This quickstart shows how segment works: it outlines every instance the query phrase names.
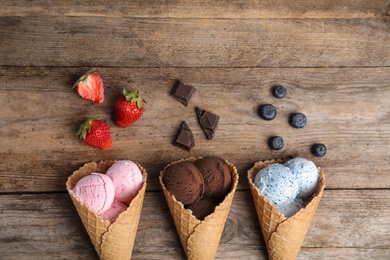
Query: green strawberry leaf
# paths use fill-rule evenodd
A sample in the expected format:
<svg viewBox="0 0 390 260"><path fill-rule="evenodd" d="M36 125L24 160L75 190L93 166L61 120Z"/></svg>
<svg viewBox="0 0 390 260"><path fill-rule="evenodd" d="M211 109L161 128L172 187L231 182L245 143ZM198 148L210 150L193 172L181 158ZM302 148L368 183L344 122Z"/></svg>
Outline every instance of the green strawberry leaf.
<svg viewBox="0 0 390 260"><path fill-rule="evenodd" d="M75 134L80 136L80 139L85 139L87 134L91 129L90 124L91 122L98 119L99 117L100 116L96 115L90 118L82 124L77 133Z"/></svg>
<svg viewBox="0 0 390 260"><path fill-rule="evenodd" d="M79 82L84 80L90 75L95 73L97 71L95 70L97 69L93 68L89 70L83 75L73 84L73 88L75 88L78 84Z"/></svg>
<svg viewBox="0 0 390 260"><path fill-rule="evenodd" d="M140 92L139 88L137 91L133 90L122 89L122 95L124 95L127 101L129 101L132 103L136 103L138 108L141 109L143 106L143 102L147 102L141 97L139 93Z"/></svg>

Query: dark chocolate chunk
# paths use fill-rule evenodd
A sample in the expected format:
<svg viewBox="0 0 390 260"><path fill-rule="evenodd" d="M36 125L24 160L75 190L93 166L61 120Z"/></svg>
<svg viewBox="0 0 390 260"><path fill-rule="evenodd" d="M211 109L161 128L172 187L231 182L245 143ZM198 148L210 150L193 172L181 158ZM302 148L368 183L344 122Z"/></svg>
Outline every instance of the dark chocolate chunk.
<svg viewBox="0 0 390 260"><path fill-rule="evenodd" d="M284 143L283 139L279 136L271 136L273 137L269 138L268 143L271 149L275 150L279 150L283 148L284 144Z"/></svg>
<svg viewBox="0 0 390 260"><path fill-rule="evenodd" d="M184 84L182 81L177 81L171 91L171 95L184 105L187 106L188 106L189 101L194 93L196 92L196 88L193 87L189 85Z"/></svg>
<svg viewBox="0 0 390 260"><path fill-rule="evenodd" d="M302 128L306 125L307 119L305 115L301 113L293 113L289 118L289 122L293 127L298 128Z"/></svg>
<svg viewBox="0 0 390 260"><path fill-rule="evenodd" d="M327 151L327 149L325 145L321 143L318 143L314 144L311 148L311 150L312 154L316 156L317 157L321 157L325 156L325 155Z"/></svg>
<svg viewBox="0 0 390 260"><path fill-rule="evenodd" d="M216 129L217 129L219 120L219 116L215 114L205 110L196 107L196 112L198 120L199 123L203 130L206 135L207 139L210 140L214 137Z"/></svg>
<svg viewBox="0 0 390 260"><path fill-rule="evenodd" d="M276 110L274 106L270 104L260 105L258 112L261 118L263 118L265 120L273 120L276 116Z"/></svg>
<svg viewBox="0 0 390 260"><path fill-rule="evenodd" d="M280 85L276 86L275 85L272 89L272 93L275 97L280 98L282 98L286 96L287 91L285 87Z"/></svg>
<svg viewBox="0 0 390 260"><path fill-rule="evenodd" d="M190 151L195 145L194 137L193 134L188 125L184 120L173 142L173 145L177 146L185 150Z"/></svg>

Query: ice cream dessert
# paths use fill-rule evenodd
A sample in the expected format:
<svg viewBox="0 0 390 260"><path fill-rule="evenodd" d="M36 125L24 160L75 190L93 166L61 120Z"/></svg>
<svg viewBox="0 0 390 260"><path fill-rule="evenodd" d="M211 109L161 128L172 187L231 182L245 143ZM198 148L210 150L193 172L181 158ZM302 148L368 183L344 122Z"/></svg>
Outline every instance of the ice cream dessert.
<svg viewBox="0 0 390 260"><path fill-rule="evenodd" d="M181 202L185 205L191 204L199 200L203 197L204 193L204 181L201 174L197 168L192 162L187 161L183 161L171 165L164 171L163 181L167 189L175 196L177 200Z"/></svg>
<svg viewBox="0 0 390 260"><path fill-rule="evenodd" d="M139 168L134 162L128 160L116 161L105 173L93 173L82 178L78 181L72 190L73 194L92 211L97 214L105 220L109 220L112 224L122 212L126 210L128 206L136 195L137 195L143 184L143 176Z"/></svg>
<svg viewBox="0 0 390 260"><path fill-rule="evenodd" d="M230 188L232 180L231 174L228 165L225 160L218 157L206 157L201 160L198 160L195 164L199 170L203 178L205 185L205 196L216 199L223 198L228 192Z"/></svg>
<svg viewBox="0 0 390 260"><path fill-rule="evenodd" d="M281 164L272 164L259 171L254 180L254 184L259 190L262 195L266 197L268 201L272 203L276 206L286 205L292 202L298 194L298 184L295 179L295 177L290 170L290 169Z"/></svg>
<svg viewBox="0 0 390 260"><path fill-rule="evenodd" d="M194 215L197 219L201 220L205 219L205 217L213 213L215 208L217 204L213 199L207 197L203 197L202 199L188 206L188 209L192 211L192 215Z"/></svg>
<svg viewBox="0 0 390 260"><path fill-rule="evenodd" d="M297 181L299 190L298 195L299 198L305 198L313 194L317 186L318 181L319 177L319 172L315 164L311 161L307 160L303 158L296 157L296 158L289 160L283 164L291 170Z"/></svg>
<svg viewBox="0 0 390 260"><path fill-rule="evenodd" d="M202 220L206 216L212 213L216 205L223 200L223 199L231 189L232 177L229 167L226 161L218 157L210 156L194 161L196 162L186 161L181 161L170 165L164 170L163 181L168 191L187 208L190 209L197 218ZM205 212L210 213L205 215Z"/></svg>
<svg viewBox="0 0 390 260"><path fill-rule="evenodd" d="M97 214L102 213L110 208L114 200L115 192L115 188L111 178L104 174L98 173L93 173L90 175L88 175L79 180L75 186L72 190L73 194L83 202L89 209Z"/></svg>
<svg viewBox="0 0 390 260"><path fill-rule="evenodd" d="M297 157L287 161L283 164L278 163L270 164L260 170L256 175L254 179L254 184L259 190L260 194L276 207L278 211L287 217L291 217L306 205L307 200L302 200L313 195L317 187L319 178L319 171L313 162L305 159Z"/></svg>
<svg viewBox="0 0 390 260"><path fill-rule="evenodd" d="M115 186L109 176L105 174L110 167L114 165L117 161L108 160L97 162L92 161L85 164L77 170L73 172L66 182L66 188L81 220L100 259L110 259L114 260L125 259L131 259L136 234L143 204L146 189L147 173L143 167L139 164L135 163L143 175L143 183L137 194L132 200L129 206L114 199L110 208L103 212L97 214L90 209L85 203L85 199L76 195L74 191L76 186L80 186L85 181L81 181L84 177L96 175L92 173L97 173L109 182L111 180L113 197L115 197ZM95 198L97 194L92 194L87 198Z"/></svg>
<svg viewBox="0 0 390 260"><path fill-rule="evenodd" d="M278 160L257 161L248 172L248 180L261 229L267 248L269 259L273 260L288 259L297 259L301 246L323 194L326 183L324 172L318 168L319 176L314 192L308 198L302 198L298 197L299 191L298 181L293 172L287 167L283 165L287 160ZM277 169L289 172L290 176L294 176L293 180L298 187L297 196L291 202L283 204L276 205L266 197L255 183L255 178L264 170L271 169L277 165ZM285 198L285 194L281 195L275 193L276 197L281 199ZM268 178L267 181L274 183L274 178ZM264 184L267 188L268 183Z"/></svg>
<svg viewBox="0 0 390 260"><path fill-rule="evenodd" d="M189 158L178 160L167 165L160 173L159 181L161 186L178 234L188 260L203 259L214 259L216 254L221 236L224 229L227 218L238 182L238 175L236 167L225 160L212 157L208 158L201 158L189 157ZM184 162L191 163L191 168L195 167L199 173L199 176L204 179L197 166L203 160L211 160L204 165L211 164L205 168L217 175L224 175L224 170L221 170L221 163L219 160L225 161L228 166L231 181L226 191L222 191L225 195L223 198L209 198L204 191L203 197L193 203L186 204L178 199L168 187L165 177L173 167L180 169L179 165L183 164ZM181 176L186 175L178 172L175 181L180 183ZM210 179L225 180L223 176ZM203 181L205 191L207 188L208 182ZM214 182L213 186L218 187L218 194L222 190ZM210 194L215 194L212 189ZM220 170L212 169L213 167Z"/></svg>
<svg viewBox="0 0 390 260"><path fill-rule="evenodd" d="M129 160L122 160L118 161L110 167L106 173L112 180L115 187L115 199L125 204L129 205L132 200L137 194L141 187L143 183L143 176L140 170L137 165L133 162Z"/></svg>
<svg viewBox="0 0 390 260"><path fill-rule="evenodd" d="M125 203L120 202L116 200L114 200L110 208L102 213L98 215L104 220L108 220L110 223L114 223L120 214L125 211L128 207Z"/></svg>
<svg viewBox="0 0 390 260"><path fill-rule="evenodd" d="M294 215L301 209L306 205L306 202L301 199L297 198L291 202L287 204L281 205L279 205L276 207L278 211L288 218Z"/></svg>

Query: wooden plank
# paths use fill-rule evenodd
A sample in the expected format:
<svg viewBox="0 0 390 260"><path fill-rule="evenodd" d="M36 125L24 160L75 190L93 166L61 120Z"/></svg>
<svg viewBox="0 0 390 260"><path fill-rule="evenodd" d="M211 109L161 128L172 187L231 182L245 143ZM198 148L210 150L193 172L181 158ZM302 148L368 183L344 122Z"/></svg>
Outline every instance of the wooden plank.
<svg viewBox="0 0 390 260"><path fill-rule="evenodd" d="M390 109L390 88L388 84L389 68L374 68L262 69L192 69L180 68L162 69L103 68L99 69L106 85L106 101L102 104L97 105L81 99L71 87L75 79L88 68L33 68L1 67L0 79L3 83L0 92L1 115L0 120L0 155L2 159L0 166L0 191L5 192L25 192L64 191L66 179L72 172L85 163L93 160L116 159L130 159L140 162L149 172L148 190L161 190L158 181L159 171L171 161L191 156L220 155L235 164L241 174L239 189L247 189L246 172L255 161L292 156L299 156L314 160L326 173L328 183L327 188L333 189L346 188L389 188L389 176L386 170L389 164L388 145L390 138L390 124L388 113ZM130 128L124 129L117 127L114 122L114 102L123 87L141 86L147 101L146 110L142 118ZM110 125L114 141L111 151L102 151L83 144L75 134L83 121L97 113ZM195 105L218 114L221 118L215 138L211 141L206 139L197 122L195 111ZM195 136L196 146L191 152L182 151L171 143L182 120L188 121ZM181 79L198 89L188 107L183 106L169 95L175 79ZM267 122L260 119L256 112L257 106L268 102L276 106L279 115L272 121ZM288 125L288 115L293 112L304 112L308 119L308 125L303 129L294 129ZM280 151L276 152L269 149L266 142L270 135L281 135L287 145ZM310 145L316 142L325 142L329 151L325 158L314 158L310 153ZM276 83L285 84L289 94L282 100L273 99L269 88Z"/></svg>
<svg viewBox="0 0 390 260"><path fill-rule="evenodd" d="M117 17L174 18L358 18L368 18L389 16L389 2L385 0L347 0L343 1L331 0L326 1L316 0L311 1L299 0L293 2L284 0L262 1L247 0L217 1L201 0L196 2L187 0L181 1L162 1L154 0L145 2L141 0L133 1L123 1L115 0L108 3L104 1L59 1L33 2L25 0L21 1L1 0L1 6L0 15L5 16L94 16Z"/></svg>
<svg viewBox="0 0 390 260"><path fill-rule="evenodd" d="M0 66L92 66L125 67L323 67L390 66L390 19L385 18L379 19L145 19L141 18L71 17L54 16L40 17L4 17L0 18Z"/></svg>
<svg viewBox="0 0 390 260"><path fill-rule="evenodd" d="M51 259L55 258L68 259L92 259L97 257L68 194L51 194L0 195L0 243L0 250L3 259ZM298 259L321 259L325 256L338 258L342 254L351 259L386 259L390 254L390 241L388 231L390 223L390 190L327 190L311 224ZM185 259L183 251L162 192L147 192L137 234L133 255L133 259L159 259L163 254L165 259ZM216 259L237 259L243 257L250 259L266 259L264 244L249 190L236 192L217 253Z"/></svg>

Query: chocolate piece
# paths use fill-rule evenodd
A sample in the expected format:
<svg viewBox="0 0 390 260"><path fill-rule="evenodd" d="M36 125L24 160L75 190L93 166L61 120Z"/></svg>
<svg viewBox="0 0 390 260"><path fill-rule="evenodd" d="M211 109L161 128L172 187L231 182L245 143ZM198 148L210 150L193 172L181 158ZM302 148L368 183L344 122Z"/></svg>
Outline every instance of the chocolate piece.
<svg viewBox="0 0 390 260"><path fill-rule="evenodd" d="M192 96L196 91L196 88L193 87L189 85L187 85L180 81L177 81L174 86L171 92L171 95L184 105L188 107L188 103Z"/></svg>
<svg viewBox="0 0 390 260"><path fill-rule="evenodd" d="M181 127L178 132L174 141L173 140L173 145L177 146L188 151L190 151L195 145L194 138L193 134L188 125L185 121L183 121Z"/></svg>
<svg viewBox="0 0 390 260"><path fill-rule="evenodd" d="M205 110L196 107L196 112L198 120L199 123L205 133L208 140L210 140L213 138L218 125L219 120L219 116Z"/></svg>

